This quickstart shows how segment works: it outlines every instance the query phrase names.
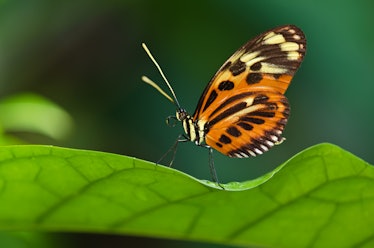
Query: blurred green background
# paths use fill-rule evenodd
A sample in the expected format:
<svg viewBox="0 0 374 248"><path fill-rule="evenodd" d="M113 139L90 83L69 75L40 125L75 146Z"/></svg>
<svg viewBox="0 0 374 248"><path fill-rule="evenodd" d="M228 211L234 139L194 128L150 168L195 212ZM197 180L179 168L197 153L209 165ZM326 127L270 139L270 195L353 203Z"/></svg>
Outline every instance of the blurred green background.
<svg viewBox="0 0 374 248"><path fill-rule="evenodd" d="M240 181L251 179L271 170L304 148L322 142L330 142L340 146L371 163L374 161L373 144L374 104L373 91L374 54L373 1L323 1L305 2L288 0L280 1L147 1L143 0L125 1L74 0L62 1L0 1L0 99L19 93L30 92L39 94L62 106L74 119L74 129L66 139L57 141L22 133L18 135L32 143L42 143L77 148L97 150L123 154L156 162L167 150L182 131L181 126L171 128L165 125L165 118L175 112L175 107L152 88L141 82L140 77L145 74L166 88L156 69L140 46L142 42L146 42L165 72L183 106L192 114L202 91L216 71L231 54L248 40L261 32L283 24L295 24L304 30L307 38L307 54L303 63L286 94L291 104L291 117L284 133L286 141L262 156L252 159L231 159L215 152L214 156L217 172L221 182ZM210 179L207 150L190 143L184 143L179 146L174 167L199 178ZM111 238L118 247L129 242L154 247L158 245L203 246L208 245L136 238ZM109 238L97 236L68 236L74 244L90 244L100 248L100 242L91 240Z"/></svg>

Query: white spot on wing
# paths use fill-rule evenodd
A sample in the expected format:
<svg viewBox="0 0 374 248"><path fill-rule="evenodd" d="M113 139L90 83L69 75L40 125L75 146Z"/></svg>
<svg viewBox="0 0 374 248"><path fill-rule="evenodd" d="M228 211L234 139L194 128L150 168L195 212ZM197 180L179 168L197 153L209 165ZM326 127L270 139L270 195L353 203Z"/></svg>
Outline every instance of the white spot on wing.
<svg viewBox="0 0 374 248"><path fill-rule="evenodd" d="M245 158L249 157L248 156L248 155L242 152L243 153L239 153Z"/></svg>
<svg viewBox="0 0 374 248"><path fill-rule="evenodd" d="M260 155L264 153L263 152L257 148L255 148L254 151L258 154Z"/></svg>
<svg viewBox="0 0 374 248"><path fill-rule="evenodd" d="M295 52L289 52L287 55L287 59L290 60L298 60L300 58L300 54L298 52L294 51Z"/></svg>
<svg viewBox="0 0 374 248"><path fill-rule="evenodd" d="M262 149L263 150L266 152L267 150L268 152L268 147L267 147L264 145L260 145L260 146Z"/></svg>
<svg viewBox="0 0 374 248"><path fill-rule="evenodd" d="M265 57L256 57L246 62L246 66L250 67L251 66L254 64L263 60L267 58Z"/></svg>
<svg viewBox="0 0 374 248"><path fill-rule="evenodd" d="M250 150L246 151L252 156L255 157L257 154Z"/></svg>
<svg viewBox="0 0 374 248"><path fill-rule="evenodd" d="M247 53L240 57L240 60L245 63L246 63L251 60L255 58L259 55L259 52L250 52L252 53Z"/></svg>
<svg viewBox="0 0 374 248"><path fill-rule="evenodd" d="M251 106L253 104L254 98L255 97L249 97L243 101L247 102L246 103L246 106Z"/></svg>
<svg viewBox="0 0 374 248"><path fill-rule="evenodd" d="M274 142L278 142L278 137L274 135L270 135L270 139L274 141Z"/></svg>
<svg viewBox="0 0 374 248"><path fill-rule="evenodd" d="M270 38L271 37L275 35L275 33L273 32L269 32L266 36L265 35L263 39L265 40Z"/></svg>
<svg viewBox="0 0 374 248"><path fill-rule="evenodd" d="M279 45L281 50L284 51L297 51L299 49L299 45L297 43L293 42L287 42L283 43Z"/></svg>
<svg viewBox="0 0 374 248"><path fill-rule="evenodd" d="M269 35L265 36L264 43L264 44L268 44L268 45L284 43L286 41L283 35L281 34L278 34L274 35L268 38L265 38Z"/></svg>
<svg viewBox="0 0 374 248"><path fill-rule="evenodd" d="M269 63L263 62L260 64L262 65L260 71L263 73L278 74L282 74L287 72L288 70L285 68L280 67L280 66Z"/></svg>
<svg viewBox="0 0 374 248"><path fill-rule="evenodd" d="M234 156L239 158L243 158L239 153L235 153Z"/></svg>
<svg viewBox="0 0 374 248"><path fill-rule="evenodd" d="M271 147L274 146L274 143L268 140L265 141L267 145Z"/></svg>

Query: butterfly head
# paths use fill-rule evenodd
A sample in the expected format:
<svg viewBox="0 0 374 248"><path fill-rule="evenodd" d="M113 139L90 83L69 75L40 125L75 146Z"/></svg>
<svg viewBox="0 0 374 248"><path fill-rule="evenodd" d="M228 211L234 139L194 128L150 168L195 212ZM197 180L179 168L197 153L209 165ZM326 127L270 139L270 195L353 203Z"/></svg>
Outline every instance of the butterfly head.
<svg viewBox="0 0 374 248"><path fill-rule="evenodd" d="M176 115L176 119L179 121L184 121L189 115L186 111L185 109L179 108L178 110L177 108Z"/></svg>
<svg viewBox="0 0 374 248"><path fill-rule="evenodd" d="M179 122L183 122L187 119L192 117L187 113L185 109L179 108L176 111L176 112L175 116L168 116L166 119L166 124L171 127L175 127L178 121Z"/></svg>

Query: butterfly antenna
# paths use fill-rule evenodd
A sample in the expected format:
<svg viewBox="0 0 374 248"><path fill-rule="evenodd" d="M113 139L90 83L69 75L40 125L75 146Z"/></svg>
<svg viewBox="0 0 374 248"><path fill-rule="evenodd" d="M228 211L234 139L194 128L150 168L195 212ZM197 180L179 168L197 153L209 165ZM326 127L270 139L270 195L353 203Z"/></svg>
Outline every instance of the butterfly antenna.
<svg viewBox="0 0 374 248"><path fill-rule="evenodd" d="M142 43L142 46L145 51L153 62L160 73L162 77L166 83L169 89L172 94L173 98L171 97L164 91L154 82L152 80L145 76L142 76L142 80L153 87L157 90L169 100L175 104L179 109L181 108L173 89L168 81L161 68L153 56L148 48L145 43Z"/></svg>

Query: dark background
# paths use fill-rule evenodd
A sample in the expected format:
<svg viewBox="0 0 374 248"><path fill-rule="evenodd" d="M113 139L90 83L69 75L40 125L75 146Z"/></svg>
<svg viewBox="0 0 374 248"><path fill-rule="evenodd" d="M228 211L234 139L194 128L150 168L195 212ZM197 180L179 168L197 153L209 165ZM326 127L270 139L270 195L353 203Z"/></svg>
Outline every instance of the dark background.
<svg viewBox="0 0 374 248"><path fill-rule="evenodd" d="M39 1L0 1L0 98L23 92L37 93L57 103L72 115L75 125L72 134L63 141L31 139L30 143L45 143L68 147L113 152L156 162L167 150L182 131L181 126L171 128L165 125L165 118L175 112L175 107L161 95L140 80L141 75L147 75L166 89L165 85L157 71L141 47L141 42L146 42L165 72L183 106L192 114L202 91L215 72L232 53L249 39L266 30L284 24L295 24L304 30L308 41L306 58L286 94L291 104L291 117L284 133L286 141L262 156L252 159L231 159L215 152L214 156L217 172L221 182L240 181L251 179L268 172L305 148L323 142L331 142L346 149L370 163L374 162L373 143L374 105L373 92L374 52L373 3L369 1L316 1L312 3L288 0L282 1L116 1L82 0L56 1L43 0ZM186 142L179 147L174 167L201 179L210 179L207 150ZM83 235L64 235L78 247L89 245L99 247L110 240L120 247L137 244L151 247L162 246L208 247L204 244L184 243L149 239Z"/></svg>

